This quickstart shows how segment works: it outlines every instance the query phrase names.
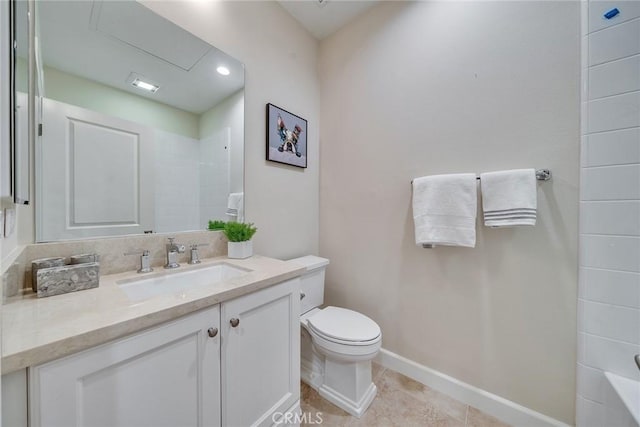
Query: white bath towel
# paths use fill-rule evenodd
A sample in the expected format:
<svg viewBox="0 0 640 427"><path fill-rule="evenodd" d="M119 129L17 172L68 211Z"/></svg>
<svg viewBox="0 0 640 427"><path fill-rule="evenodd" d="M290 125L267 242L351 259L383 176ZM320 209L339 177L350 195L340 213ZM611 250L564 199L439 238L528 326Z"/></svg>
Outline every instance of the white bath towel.
<svg viewBox="0 0 640 427"><path fill-rule="evenodd" d="M532 226L536 224L537 208L537 196L536 177L534 169L519 169L484 173L480 175L484 221L485 226L496 227L507 227L525 225Z"/></svg>
<svg viewBox="0 0 640 427"><path fill-rule="evenodd" d="M228 201L226 214L231 217L233 217L232 219L238 222L242 222L244 220L243 215L243 204L244 192L238 192L236 193L230 193L228 197Z"/></svg>
<svg viewBox="0 0 640 427"><path fill-rule="evenodd" d="M413 179L413 212L415 231L415 240L417 245L441 245L471 247L475 247L476 235L475 225L477 212L477 183L475 174L450 174L429 176Z"/></svg>

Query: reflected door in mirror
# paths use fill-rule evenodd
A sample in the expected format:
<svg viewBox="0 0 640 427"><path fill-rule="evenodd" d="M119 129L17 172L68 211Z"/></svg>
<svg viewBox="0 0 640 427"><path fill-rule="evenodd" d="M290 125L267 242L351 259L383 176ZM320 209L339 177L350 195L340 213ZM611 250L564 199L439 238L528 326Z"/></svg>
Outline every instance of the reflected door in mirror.
<svg viewBox="0 0 640 427"><path fill-rule="evenodd" d="M42 233L38 237L38 241L49 241L139 233L153 229L154 219L154 197L153 136L149 128L135 123L52 100L44 99L44 132L40 151L41 165L37 182L42 202L38 212L38 221L43 225L37 229Z"/></svg>

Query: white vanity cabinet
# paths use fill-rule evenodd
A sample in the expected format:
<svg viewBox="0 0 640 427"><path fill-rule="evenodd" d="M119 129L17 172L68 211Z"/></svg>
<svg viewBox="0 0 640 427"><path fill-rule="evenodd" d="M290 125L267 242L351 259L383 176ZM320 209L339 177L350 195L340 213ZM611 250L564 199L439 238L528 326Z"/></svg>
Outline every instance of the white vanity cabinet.
<svg viewBox="0 0 640 427"><path fill-rule="evenodd" d="M272 425L282 413L296 409L299 399L299 279L294 279L237 298L139 333L135 335L31 368L29 373L30 425L34 426L229 426Z"/></svg>
<svg viewBox="0 0 640 427"><path fill-rule="evenodd" d="M210 338L208 328L219 328L219 305L118 341L106 344L51 362L30 368L30 426L182 426L220 426L220 334Z"/></svg>
<svg viewBox="0 0 640 427"><path fill-rule="evenodd" d="M300 396L300 380L299 279L295 279L221 304L222 334L222 426L272 425L281 420L282 415L298 403Z"/></svg>

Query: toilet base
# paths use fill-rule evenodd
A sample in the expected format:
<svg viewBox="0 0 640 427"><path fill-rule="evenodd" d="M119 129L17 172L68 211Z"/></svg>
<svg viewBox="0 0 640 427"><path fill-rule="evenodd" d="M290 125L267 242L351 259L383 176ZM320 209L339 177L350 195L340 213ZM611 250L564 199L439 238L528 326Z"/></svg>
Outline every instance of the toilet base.
<svg viewBox="0 0 640 427"><path fill-rule="evenodd" d="M372 381L365 392L361 397L359 402L355 402L347 398L343 395L337 392L324 383L319 389L318 392L320 396L354 416L360 418L368 408L375 397L377 393L377 388Z"/></svg>
<svg viewBox="0 0 640 427"><path fill-rule="evenodd" d="M377 388L372 382L371 367L371 360L351 362L336 360L331 360L316 350L307 331L302 328L301 345L301 380L318 392L320 396L354 416L360 418L376 396Z"/></svg>

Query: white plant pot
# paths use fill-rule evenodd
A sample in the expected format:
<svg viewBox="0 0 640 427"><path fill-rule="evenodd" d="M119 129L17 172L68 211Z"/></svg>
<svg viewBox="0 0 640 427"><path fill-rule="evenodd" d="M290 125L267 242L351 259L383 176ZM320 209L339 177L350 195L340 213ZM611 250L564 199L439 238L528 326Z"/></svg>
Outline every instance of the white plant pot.
<svg viewBox="0 0 640 427"><path fill-rule="evenodd" d="M250 257L253 255L253 249L252 240L247 241L239 242L228 242L228 258L238 259L242 259Z"/></svg>

